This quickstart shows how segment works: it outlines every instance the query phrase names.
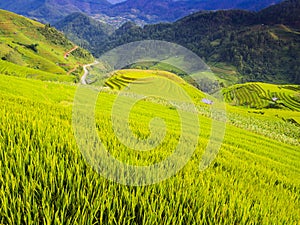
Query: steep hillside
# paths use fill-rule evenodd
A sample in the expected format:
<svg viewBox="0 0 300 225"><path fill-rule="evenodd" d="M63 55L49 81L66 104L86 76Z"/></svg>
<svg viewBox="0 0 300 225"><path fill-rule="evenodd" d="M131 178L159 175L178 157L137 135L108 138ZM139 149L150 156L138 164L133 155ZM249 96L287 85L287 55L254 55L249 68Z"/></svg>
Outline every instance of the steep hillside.
<svg viewBox="0 0 300 225"><path fill-rule="evenodd" d="M80 65L92 61L93 57L86 51L80 48L74 48L75 45L67 39L66 39L64 35L48 25L44 25L21 16L0 9L0 47L0 64L1 66L0 73L4 74L50 80L77 81L82 71ZM72 48L74 51L66 55Z"/></svg>
<svg viewBox="0 0 300 225"><path fill-rule="evenodd" d="M298 0L286 0L281 3L273 6L271 6L259 12L258 16L261 22L269 24L283 24L287 25L292 26L297 29L300 30L300 1Z"/></svg>

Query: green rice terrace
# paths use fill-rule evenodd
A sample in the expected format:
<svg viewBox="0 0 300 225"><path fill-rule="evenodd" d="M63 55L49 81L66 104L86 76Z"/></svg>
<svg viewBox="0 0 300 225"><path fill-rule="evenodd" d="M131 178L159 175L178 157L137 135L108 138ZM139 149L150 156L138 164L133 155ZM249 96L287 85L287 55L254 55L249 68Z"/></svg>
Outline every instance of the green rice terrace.
<svg viewBox="0 0 300 225"><path fill-rule="evenodd" d="M237 106L244 106L252 108L260 109L267 108L272 108L285 109L295 111L300 111L300 85L276 85L260 83L246 83L248 84L235 85L231 87L224 90L224 97L227 102Z"/></svg>
<svg viewBox="0 0 300 225"><path fill-rule="evenodd" d="M175 82L187 91L190 96L193 96L193 100L200 102L205 96L205 94L201 92L178 76L168 71L154 70L129 69L124 69L113 74L110 78L105 81L105 86L109 87L110 89L120 91L118 90L123 90L131 83L146 83L150 81L151 77L159 77L168 79ZM168 82L163 82L162 87L166 92L171 91L175 91L169 88Z"/></svg>
<svg viewBox="0 0 300 225"><path fill-rule="evenodd" d="M72 109L76 86L67 83L63 84L4 75L0 75L0 171L0 224L7 224L299 224L300 206L300 129L297 125L281 118L298 117L299 113L286 106L275 108L262 108L264 114L254 113L259 110L228 105L228 119L224 140L219 153L207 170L199 172L199 164L209 139L212 119L209 110L209 106L201 102L204 94L186 83L180 78L168 72L157 71L124 70L118 72L106 81L108 88L104 88L99 94L96 107L96 126L100 137L110 153L118 159L138 165L147 165L161 160L170 155L177 144L180 133L179 119L175 109L162 101L138 101L130 113L129 124L134 134L142 138L149 136L148 124L153 117L158 116L166 121L167 133L162 143L153 150L146 152L135 151L123 145L115 135L111 123L111 112L113 104L120 90L126 91L125 87L132 81L138 82L136 78L144 78L144 83L152 76L161 76L176 82L190 94L197 107L201 129L195 152L186 166L178 173L169 179L155 185L136 187L125 186L107 180L93 170L85 161L78 148L72 129ZM253 99L261 93L267 93L266 96L273 97L272 93L284 91L286 97L296 92L292 86L279 87L265 84L259 84L260 90L252 93ZM256 104L262 104L264 100L262 96Z"/></svg>

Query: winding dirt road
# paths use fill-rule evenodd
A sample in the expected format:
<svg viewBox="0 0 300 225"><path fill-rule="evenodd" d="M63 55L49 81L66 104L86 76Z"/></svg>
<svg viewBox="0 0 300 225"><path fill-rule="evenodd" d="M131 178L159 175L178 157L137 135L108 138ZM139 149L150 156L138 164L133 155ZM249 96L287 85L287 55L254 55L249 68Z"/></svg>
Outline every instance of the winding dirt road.
<svg viewBox="0 0 300 225"><path fill-rule="evenodd" d="M81 78L81 84L82 84L86 85L87 83L86 79L89 73L88 69L87 68L91 66L99 64L99 61L96 60L94 63L88 64L83 66L84 73L82 77Z"/></svg>

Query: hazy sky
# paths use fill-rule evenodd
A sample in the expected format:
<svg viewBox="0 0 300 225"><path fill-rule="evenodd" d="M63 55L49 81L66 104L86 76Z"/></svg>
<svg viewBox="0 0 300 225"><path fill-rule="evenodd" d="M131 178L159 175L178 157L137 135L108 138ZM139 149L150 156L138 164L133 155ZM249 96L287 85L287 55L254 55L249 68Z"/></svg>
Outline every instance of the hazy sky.
<svg viewBox="0 0 300 225"><path fill-rule="evenodd" d="M110 2L114 4L117 3L125 1L126 0L107 0Z"/></svg>
<svg viewBox="0 0 300 225"><path fill-rule="evenodd" d="M117 3L122 2L127 0L106 0L114 4ZM173 1L177 1L179 0L175 0Z"/></svg>

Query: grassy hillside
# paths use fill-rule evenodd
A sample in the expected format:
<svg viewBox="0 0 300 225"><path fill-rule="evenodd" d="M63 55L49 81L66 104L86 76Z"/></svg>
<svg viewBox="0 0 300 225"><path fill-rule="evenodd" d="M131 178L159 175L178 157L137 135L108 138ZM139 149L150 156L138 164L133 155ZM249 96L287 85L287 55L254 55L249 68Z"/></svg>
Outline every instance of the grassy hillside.
<svg viewBox="0 0 300 225"><path fill-rule="evenodd" d="M44 25L15 14L0 9L0 57L1 73L9 75L27 77L46 80L77 81L82 72L80 65L93 61L93 57L86 51L80 48L71 53L68 58L63 57L65 53L74 47L74 44L65 38L64 35L48 25Z"/></svg>
<svg viewBox="0 0 300 225"><path fill-rule="evenodd" d="M1 117L0 132L0 224L36 224L40 223L57 224L177 224L293 224L299 223L300 206L300 175L299 128L282 120L280 123L286 131L286 139L270 137L276 130L267 122L277 123L271 115L266 117L264 122L259 117L264 115L249 114L242 108L229 106L229 119L226 129L226 135L219 154L211 166L203 172L199 172L199 163L210 136L211 119L206 108L197 103L201 128L199 140L195 153L185 168L172 178L158 184L142 187L129 187L108 181L93 171L85 162L76 144L71 125L73 99L76 87L71 85L46 82L4 75L0 75L0 113ZM168 136L155 151L145 152L133 151L119 142L113 131L111 121L111 108L118 92L104 89L99 95L96 107L96 126L103 143L114 156L121 160L129 160L137 165L159 160L169 154L177 143L180 132L176 110L158 102L146 101L138 102L132 110L129 123L134 132L142 137L148 134L148 121L157 115L165 119L168 126ZM135 71L121 71L107 82L115 84L116 78L136 77ZM236 122L242 120L245 127L242 130ZM253 131L255 124L262 129Z"/></svg>

